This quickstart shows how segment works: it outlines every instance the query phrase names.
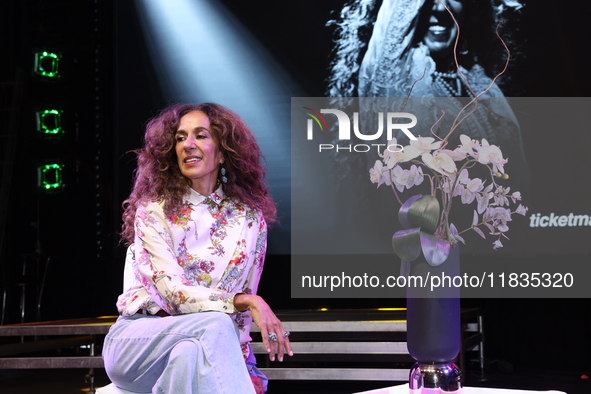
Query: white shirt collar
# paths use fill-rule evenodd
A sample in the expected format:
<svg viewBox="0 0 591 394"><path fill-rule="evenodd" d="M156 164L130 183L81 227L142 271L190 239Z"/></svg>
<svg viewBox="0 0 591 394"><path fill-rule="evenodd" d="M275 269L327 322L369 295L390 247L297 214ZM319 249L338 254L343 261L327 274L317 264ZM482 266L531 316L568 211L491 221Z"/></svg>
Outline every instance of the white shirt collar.
<svg viewBox="0 0 591 394"><path fill-rule="evenodd" d="M199 193L191 188L187 197L188 201L196 205L200 204L207 200L212 201L219 205L225 197L225 192L224 194L221 184L212 194L208 196L204 196Z"/></svg>

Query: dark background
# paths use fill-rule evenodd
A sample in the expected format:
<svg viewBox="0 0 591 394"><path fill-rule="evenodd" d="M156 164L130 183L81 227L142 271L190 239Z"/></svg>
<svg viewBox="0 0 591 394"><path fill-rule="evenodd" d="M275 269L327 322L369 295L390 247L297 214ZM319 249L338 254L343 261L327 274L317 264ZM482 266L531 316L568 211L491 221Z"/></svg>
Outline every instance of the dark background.
<svg viewBox="0 0 591 394"><path fill-rule="evenodd" d="M14 106L2 112L5 130L11 115L18 135L11 178L2 177L3 187L11 180L6 206L0 207L5 217L0 254L0 271L7 296L5 323L20 323L19 307L20 283L27 283L25 321L48 320L116 314L115 301L121 289L124 248L118 245L122 202L129 192L134 159L127 151L139 147L145 121L170 102L162 93L144 40L133 1L6 0L0 5L1 81L16 84L3 86L2 107ZM508 96L535 97L586 97L591 86L587 60L588 24L591 6L583 1L558 2L547 0L530 0L523 9L518 22L513 22L515 41L519 45L508 73L511 80L502 87ZM588 299L485 299L464 301L465 306L480 306L486 311L487 359L504 360L511 365L537 366L556 365L556 369L583 371L591 367L591 313ZM222 2L233 15L246 25L294 80L302 96L323 96L332 42L331 31L324 26L344 1L226 1ZM289 239L284 237L289 214L284 211L284 227L271 231L269 253L259 293L276 309L393 307L404 306L404 300L356 299L291 299L288 285L290 268ZM35 133L34 110L46 105L58 105L64 110L63 121L66 132L63 138L46 140ZM589 184L589 164L584 155L589 148L588 130L575 130L558 141L578 147L580 167L561 169L573 183ZM41 47L54 48L62 54L60 80L46 81L31 74L33 52ZM37 188L37 165L57 159L65 163L65 189L48 195ZM589 252L572 253L561 249L557 238L558 246L552 254L490 254L463 256L463 261L498 258L519 260L540 258L590 263ZM557 135L545 130L523 134L529 155L540 162L557 159L535 151L536 141L556 141ZM589 196L566 191L563 195L556 194L553 204L589 201ZM549 189L560 188L561 172L548 175ZM20 99L6 86L21 86ZM588 241L589 230L580 228L577 236L586 235ZM39 314L36 303L41 295ZM553 168L561 168L558 159Z"/></svg>

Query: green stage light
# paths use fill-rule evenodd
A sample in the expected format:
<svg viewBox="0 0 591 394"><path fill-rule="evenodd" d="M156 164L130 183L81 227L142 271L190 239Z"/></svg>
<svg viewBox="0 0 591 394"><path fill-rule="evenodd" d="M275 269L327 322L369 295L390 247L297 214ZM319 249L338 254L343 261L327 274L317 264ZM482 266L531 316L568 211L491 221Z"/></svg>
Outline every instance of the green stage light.
<svg viewBox="0 0 591 394"><path fill-rule="evenodd" d="M61 56L56 53L45 51L41 51L39 52L35 52L35 59L34 72L39 75L50 78L55 78L59 77L59 60Z"/></svg>
<svg viewBox="0 0 591 394"><path fill-rule="evenodd" d="M48 164L42 165L38 167L38 184L40 188L46 191L56 191L64 188L63 176L64 166L63 164L55 164Z"/></svg>
<svg viewBox="0 0 591 394"><path fill-rule="evenodd" d="M62 110L51 109L49 110L36 111L37 130L43 134L48 135L54 135L63 134L64 130L61 125L61 116Z"/></svg>

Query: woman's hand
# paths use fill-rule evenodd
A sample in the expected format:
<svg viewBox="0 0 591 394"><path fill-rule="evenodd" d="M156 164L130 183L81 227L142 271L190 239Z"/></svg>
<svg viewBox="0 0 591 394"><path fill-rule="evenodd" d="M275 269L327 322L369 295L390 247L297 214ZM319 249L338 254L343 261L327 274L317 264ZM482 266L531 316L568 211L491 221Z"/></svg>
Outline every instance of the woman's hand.
<svg viewBox="0 0 591 394"><path fill-rule="evenodd" d="M276 354L279 361L283 361L283 356L286 353L292 357L293 353L289 338L289 333L285 331L280 320L278 319L269 306L260 296L248 294L237 294L234 299L234 306L240 311L244 311L249 310L252 318L255 323L259 328L261 332L263 343L269 355L270 360L274 362ZM275 334L276 340L274 341L269 338L269 334Z"/></svg>

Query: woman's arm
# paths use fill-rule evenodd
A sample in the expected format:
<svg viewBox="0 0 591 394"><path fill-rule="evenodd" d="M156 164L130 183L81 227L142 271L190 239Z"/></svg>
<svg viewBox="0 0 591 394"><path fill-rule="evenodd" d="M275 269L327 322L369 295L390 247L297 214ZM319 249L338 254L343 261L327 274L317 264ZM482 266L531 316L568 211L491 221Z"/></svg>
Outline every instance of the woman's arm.
<svg viewBox="0 0 591 394"><path fill-rule="evenodd" d="M268 353L271 361L275 361L275 353L279 361L283 361L283 356L286 353L292 357L293 353L288 336L284 336L285 331L281 322L274 313L266 302L259 295L241 293L234 296L234 305L236 309L242 312L248 310L254 322L260 329L264 346ZM277 336L277 342L269 341L268 333L275 333Z"/></svg>

